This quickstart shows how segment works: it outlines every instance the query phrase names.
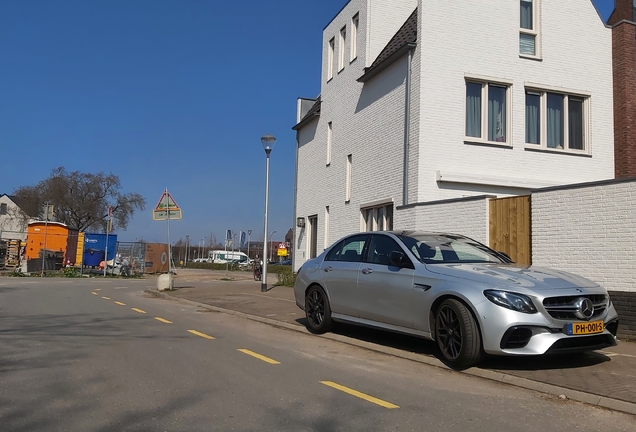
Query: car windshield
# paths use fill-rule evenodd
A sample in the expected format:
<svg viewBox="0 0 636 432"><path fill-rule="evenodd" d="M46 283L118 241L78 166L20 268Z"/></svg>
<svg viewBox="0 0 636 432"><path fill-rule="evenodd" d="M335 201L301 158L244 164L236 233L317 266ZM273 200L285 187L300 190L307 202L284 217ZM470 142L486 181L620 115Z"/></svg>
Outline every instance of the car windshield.
<svg viewBox="0 0 636 432"><path fill-rule="evenodd" d="M422 263L429 264L458 263L507 263L504 257L486 246L468 238L449 234L416 234L412 235L397 235L404 244Z"/></svg>

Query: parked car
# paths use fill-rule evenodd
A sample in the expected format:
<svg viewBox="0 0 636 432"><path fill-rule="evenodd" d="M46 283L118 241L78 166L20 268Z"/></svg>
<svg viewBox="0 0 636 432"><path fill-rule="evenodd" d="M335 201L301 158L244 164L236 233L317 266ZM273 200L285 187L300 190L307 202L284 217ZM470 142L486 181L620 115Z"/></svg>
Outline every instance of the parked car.
<svg viewBox="0 0 636 432"><path fill-rule="evenodd" d="M282 265L290 265L292 264L292 260L284 260L280 261L275 261L270 263L269 265L277 265L275 266Z"/></svg>
<svg viewBox="0 0 636 432"><path fill-rule="evenodd" d="M398 232L361 232L341 239L317 257L304 263L298 272L294 289L297 306L305 311L309 331L319 333L329 331L333 323L340 321L409 334L437 341L443 360L452 367L463 368L478 364L484 353L496 355L538 355L549 353L596 350L615 345L618 326L618 316L606 289L583 277L557 270L514 264L507 256L464 236L446 233Z"/></svg>

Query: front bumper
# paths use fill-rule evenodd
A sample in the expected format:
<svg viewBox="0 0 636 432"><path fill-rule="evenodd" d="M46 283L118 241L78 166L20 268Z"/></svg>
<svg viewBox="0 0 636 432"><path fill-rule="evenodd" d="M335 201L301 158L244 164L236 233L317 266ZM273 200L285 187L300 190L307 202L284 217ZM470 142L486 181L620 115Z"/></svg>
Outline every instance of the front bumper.
<svg viewBox="0 0 636 432"><path fill-rule="evenodd" d="M562 330L566 324L581 321L563 320L552 318L544 309L534 314L527 314L514 311L496 305L488 301L476 304L476 311L482 332L482 340L484 351L489 354L498 355L539 355L549 353L588 351L600 349L616 345L616 333L618 325L618 314L611 303L604 314L594 319L604 321L605 327L604 332L588 335L568 335Z"/></svg>

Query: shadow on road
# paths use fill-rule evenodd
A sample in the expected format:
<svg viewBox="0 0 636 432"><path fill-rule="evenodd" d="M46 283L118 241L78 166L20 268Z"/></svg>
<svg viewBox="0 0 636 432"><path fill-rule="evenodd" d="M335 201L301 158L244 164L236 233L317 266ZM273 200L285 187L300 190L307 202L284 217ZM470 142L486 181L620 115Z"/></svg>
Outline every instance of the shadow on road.
<svg viewBox="0 0 636 432"><path fill-rule="evenodd" d="M610 358L598 352L589 352L585 353L576 353L560 355L526 356L522 357L486 356L478 367L482 369L505 371L535 371L556 369L561 370L587 367L610 361ZM336 323L333 333L371 343L396 349L411 353L433 356L443 361L436 342L412 336L364 327L341 323ZM300 318L295 321L306 327L307 323L306 318Z"/></svg>

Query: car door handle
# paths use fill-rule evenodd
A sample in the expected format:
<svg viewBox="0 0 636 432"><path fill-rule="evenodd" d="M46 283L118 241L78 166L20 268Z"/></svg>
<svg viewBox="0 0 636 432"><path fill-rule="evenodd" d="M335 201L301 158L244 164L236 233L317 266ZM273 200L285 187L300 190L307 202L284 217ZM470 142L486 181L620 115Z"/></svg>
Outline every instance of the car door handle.
<svg viewBox="0 0 636 432"><path fill-rule="evenodd" d="M414 288L421 289L425 291L428 291L432 287L429 285L417 283L414 283Z"/></svg>
<svg viewBox="0 0 636 432"><path fill-rule="evenodd" d="M370 268L366 268L361 270L363 274L370 274L374 271Z"/></svg>
<svg viewBox="0 0 636 432"><path fill-rule="evenodd" d="M333 270L333 267L329 266L327 268L326 266L323 270L326 272L329 272Z"/></svg>

